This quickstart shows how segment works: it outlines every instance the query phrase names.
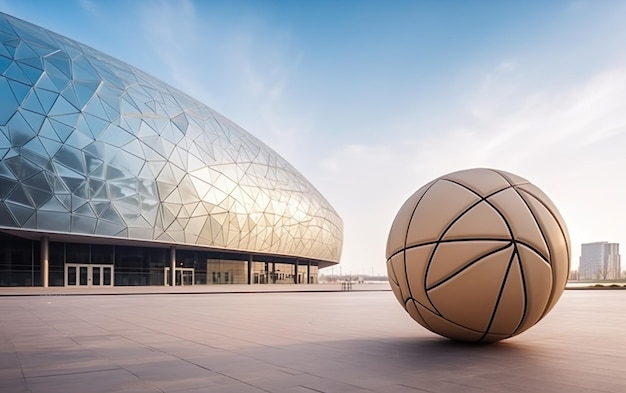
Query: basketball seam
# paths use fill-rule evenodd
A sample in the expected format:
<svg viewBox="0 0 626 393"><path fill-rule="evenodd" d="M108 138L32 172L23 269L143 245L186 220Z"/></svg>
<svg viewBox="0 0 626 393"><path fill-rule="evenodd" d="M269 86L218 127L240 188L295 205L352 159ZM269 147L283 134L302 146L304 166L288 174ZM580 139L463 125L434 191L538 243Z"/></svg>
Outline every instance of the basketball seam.
<svg viewBox="0 0 626 393"><path fill-rule="evenodd" d="M500 217L506 226L510 236L509 245L512 243L515 248L516 239L512 229L504 214L492 203L487 199L514 186L511 186L498 190L484 197L467 187L461 184L459 186L466 188L480 197L480 200L473 204L460 214L453 220L450 223L442 233L434 248L428 261L424 277L424 286L426 289L426 278L435 252L438 246L438 244L442 242L443 237L456 222L469 211L480 203L484 202L493 208ZM425 290L428 299L432 304L428 291ZM433 305L434 309L441 315L441 312ZM497 310L497 306L493 312L491 318L493 318L493 316ZM477 341L483 340L485 331L482 331L483 337ZM501 297L502 287L498 296ZM507 270L510 268L510 261ZM442 316L443 319L448 320L448 319ZM506 181L509 185L510 182ZM454 182L452 183L459 184Z"/></svg>
<svg viewBox="0 0 626 393"><path fill-rule="evenodd" d="M428 293L427 286L428 276L431 264L434 256L443 238L449 229L464 215L483 200L480 199L468 207L450 222L447 227L443 230L438 240L433 243L434 245L425 267L423 282L423 287L424 287L426 296L428 300L433 306L433 307L440 315L441 313L433 303ZM480 195L475 193L474 191L460 184L458 185L469 190L480 197ZM453 182L451 182L457 184L459 183ZM406 250L406 244L405 247Z"/></svg>
<svg viewBox="0 0 626 393"><path fill-rule="evenodd" d="M509 243L513 242L519 245L523 245L524 246L539 256L546 264L550 265L548 259L538 250L532 245L526 242L521 240L517 240L497 238L491 238L485 237L481 238L477 237L477 238L446 239L439 241L431 241L423 243L416 244L408 247L393 254L390 258L406 250L410 250L416 248L432 245L439 243L455 243L466 242L479 241L500 242L504 242Z"/></svg>
<svg viewBox="0 0 626 393"><path fill-rule="evenodd" d="M520 272L520 278L522 283L524 307L523 308L522 319L521 317L520 321L517 326L510 335L509 337L519 334L519 330L525 322L527 318L528 308L528 297L529 297L527 288L522 260L522 259L518 254L518 261Z"/></svg>
<svg viewBox="0 0 626 393"><path fill-rule="evenodd" d="M429 287L426 287L426 291L429 291L447 282L473 265L490 256L501 251L505 250L511 246L514 242L508 241L506 245L502 247L488 252L478 257L450 275L441 280Z"/></svg>
<svg viewBox="0 0 626 393"><path fill-rule="evenodd" d="M436 179L429 184L426 189L415 205L412 212L406 228L406 232L404 238L404 244L403 249L404 253L403 258L403 262L405 273L406 280L410 298L414 298L411 287L408 277L407 264L406 256L407 242L409 231L411 227L412 221L414 217L418 207L420 203L429 191L440 179ZM417 307L416 307L418 314L422 319L426 325L428 325ZM431 300L427 297L428 301L430 302L432 307L436 310L430 301ZM429 326L425 326L430 330L431 330ZM406 308L406 301L404 307Z"/></svg>
<svg viewBox="0 0 626 393"><path fill-rule="evenodd" d="M526 181L519 183L513 183L500 171L492 169L489 169L493 172L497 174L504 179L507 183L511 185L511 187L519 186L520 185L531 184L528 180L524 179Z"/></svg>
<svg viewBox="0 0 626 393"><path fill-rule="evenodd" d="M537 218L528 204L528 201L522 196L522 192L526 193L530 197L531 197L546 209L560 230L566 245L567 259L567 273L570 269L570 246L567 237L559 220L549 206L542 202L540 198L524 189L518 190L514 188L527 207L530 213L536 221L538 227L546 243L546 245L550 253L550 262L552 277L552 283L550 291L550 294L539 319L539 320L545 316L552 302L555 292L557 289L555 284L557 279L554 272L554 267L552 263L553 250L551 248L549 243L545 237L543 229Z"/></svg>
<svg viewBox="0 0 626 393"><path fill-rule="evenodd" d="M437 240L426 265L423 284L425 289L427 288L427 279L431 264L432 264L433 257L439 245L443 240L443 238L453 225L472 209L482 202L486 203L493 208L505 224L510 235L510 241L515 241L512 229L502 212L487 199L496 194L512 187L510 186L496 191L484 197L479 193L464 185L457 182L445 179L446 180L470 191L480 198L480 199L467 208L451 221L441 234L438 240ZM429 302L434 305L433 307L440 315L441 313L433 303L429 295L427 290L425 290L426 296ZM405 250L406 248L406 242L405 244ZM408 230L407 235L408 237Z"/></svg>
<svg viewBox="0 0 626 393"><path fill-rule="evenodd" d="M569 272L571 255L570 250L571 245L563 225L555 213L537 196L531 192L522 188L519 191L516 189L522 198L520 191L527 194L531 196L545 208L550 214L559 228L564 239L567 247L566 248L568 256L567 260L568 262L568 267L567 271Z"/></svg>
<svg viewBox="0 0 626 393"><path fill-rule="evenodd" d="M509 276L510 270L514 259L518 252L518 251L515 245L513 245L513 251L510 258L504 277L502 281L501 287L499 292L490 318L482 337L477 341L479 342L483 341L489 332L494 320L498 310L500 301Z"/></svg>
<svg viewBox="0 0 626 393"><path fill-rule="evenodd" d="M476 333L483 333L482 331L471 328L454 321L448 319L442 315L440 314L434 313L431 311L421 303L416 301L419 304L432 314L451 324L462 328ZM421 315L423 319L423 317L420 312L420 317ZM419 313L419 308L418 311Z"/></svg>
<svg viewBox="0 0 626 393"><path fill-rule="evenodd" d="M481 199L485 199L505 190L514 187L508 182L506 182L510 185L505 186L502 188L494 191L485 196L484 196L479 192L460 182L452 179L442 179L442 180L450 182L462 187L476 195Z"/></svg>

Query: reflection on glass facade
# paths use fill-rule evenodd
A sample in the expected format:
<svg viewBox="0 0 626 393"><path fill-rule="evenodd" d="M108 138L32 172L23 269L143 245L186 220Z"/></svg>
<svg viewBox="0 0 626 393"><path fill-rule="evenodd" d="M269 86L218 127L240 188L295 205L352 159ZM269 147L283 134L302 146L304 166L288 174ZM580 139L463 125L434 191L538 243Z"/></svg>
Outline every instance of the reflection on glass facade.
<svg viewBox="0 0 626 393"><path fill-rule="evenodd" d="M156 247L70 243L51 241L49 245L49 286L86 286L93 287L116 286L159 286L170 285L171 274L170 248ZM175 271L174 277L176 286L194 285L243 284L302 284L318 282L318 262L314 261L236 253L200 250L180 250L176 252L174 265ZM0 232L0 286L37 286L41 285L40 255L41 245L39 241L25 239Z"/></svg>
<svg viewBox="0 0 626 393"><path fill-rule="evenodd" d="M79 43L23 21L0 13L0 229L138 240L156 243L311 259L330 264L339 262L342 244L342 221L332 207L310 183L279 155L235 124L199 102L141 71ZM82 271L100 283L110 274L116 285L162 285L167 279L167 249L78 244L62 247L50 241L50 285L68 280L81 280L81 267L95 265ZM239 283L247 280L247 264L212 258L199 258L184 251L175 275L182 283ZM251 280L267 282L308 280L299 267L297 271L276 270L275 264L254 262ZM17 265L33 267L14 271L21 282L37 285L39 255L14 255ZM71 264L77 275L69 274L62 263ZM114 270L103 269L110 264L116 265Z"/></svg>

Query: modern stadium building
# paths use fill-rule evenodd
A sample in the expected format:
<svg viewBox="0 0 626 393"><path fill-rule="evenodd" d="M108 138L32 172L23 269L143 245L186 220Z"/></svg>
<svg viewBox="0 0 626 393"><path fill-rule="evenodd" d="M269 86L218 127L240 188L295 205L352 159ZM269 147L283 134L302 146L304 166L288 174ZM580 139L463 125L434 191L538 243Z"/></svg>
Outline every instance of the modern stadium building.
<svg viewBox="0 0 626 393"><path fill-rule="evenodd" d="M318 269L339 263L342 245L342 221L334 209L314 187L284 159L246 131L203 104L147 74L85 45L2 13L0 16L0 286L96 286L315 283Z"/></svg>

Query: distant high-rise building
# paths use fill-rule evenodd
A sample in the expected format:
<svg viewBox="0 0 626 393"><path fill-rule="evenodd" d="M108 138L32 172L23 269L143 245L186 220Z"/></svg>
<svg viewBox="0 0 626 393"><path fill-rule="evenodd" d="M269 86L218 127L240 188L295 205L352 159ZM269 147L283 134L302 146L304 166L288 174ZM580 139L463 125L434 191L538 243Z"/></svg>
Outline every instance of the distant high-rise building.
<svg viewBox="0 0 626 393"><path fill-rule="evenodd" d="M619 252L619 243L598 242L582 244L579 270L580 280L599 279L618 279L621 275L621 260Z"/></svg>

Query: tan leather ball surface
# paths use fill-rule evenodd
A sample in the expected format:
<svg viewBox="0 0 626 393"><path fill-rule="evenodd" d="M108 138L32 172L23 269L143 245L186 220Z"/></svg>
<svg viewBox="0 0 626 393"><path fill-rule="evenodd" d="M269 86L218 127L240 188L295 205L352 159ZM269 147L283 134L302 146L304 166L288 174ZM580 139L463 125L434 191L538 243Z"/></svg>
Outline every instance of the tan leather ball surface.
<svg viewBox="0 0 626 393"><path fill-rule="evenodd" d="M388 276L394 295L412 318L428 330L455 340L477 342L493 342L514 336L532 327L554 307L564 290L569 273L570 253L570 240L564 221L552 201L538 188L524 178L499 170L481 168L458 171L438 178L425 185L412 195L399 210L390 230L386 251Z"/></svg>

